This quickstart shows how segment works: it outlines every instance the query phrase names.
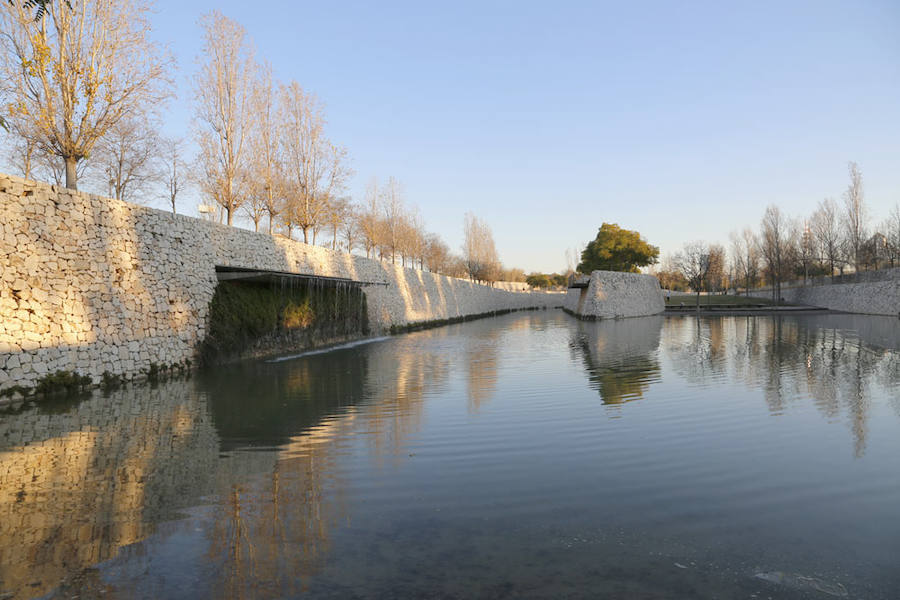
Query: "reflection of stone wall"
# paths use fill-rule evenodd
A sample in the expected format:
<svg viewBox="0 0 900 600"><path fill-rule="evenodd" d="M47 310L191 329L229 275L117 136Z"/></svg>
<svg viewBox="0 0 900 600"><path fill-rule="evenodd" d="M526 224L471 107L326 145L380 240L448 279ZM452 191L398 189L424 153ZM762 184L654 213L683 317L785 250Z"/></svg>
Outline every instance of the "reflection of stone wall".
<svg viewBox="0 0 900 600"><path fill-rule="evenodd" d="M588 318L605 319L653 315L662 313L665 308L658 280L651 275L606 271L593 271L587 288L574 288L569 290L564 305L565 309L581 317Z"/></svg>
<svg viewBox="0 0 900 600"><path fill-rule="evenodd" d="M626 321L604 321L580 324L570 344L573 352L583 360L590 385L600 393L604 404L616 405L642 397L644 392L654 380L659 377L660 369L657 353L660 343L660 336L664 320L663 316L650 316L645 318Z"/></svg>
<svg viewBox="0 0 900 600"><path fill-rule="evenodd" d="M191 359L206 330L209 304L216 286L216 265L340 277L383 284L366 287L371 327L377 332L396 325L558 303L552 294L512 292L418 271L270 236L7 176L0 177L0 389L15 385L31 386L46 373L70 369L97 379L106 371L133 377L152 363L169 365Z"/></svg>
<svg viewBox="0 0 900 600"><path fill-rule="evenodd" d="M97 394L65 412L50 414L34 409L0 418L0 592L13 591L14 598L35 596L49 592L62 580L90 566L115 556L120 548L143 539L161 519L171 518L182 502L196 500L207 483L218 456L217 439L209 418L195 399L188 384L175 382L154 389L124 390L107 399Z"/></svg>
<svg viewBox="0 0 900 600"><path fill-rule="evenodd" d="M900 315L900 279L859 283L837 284L790 288L782 288L782 296L787 303L820 307L845 312L874 315L885 315L896 316ZM770 290L750 291L753 296L770 299L773 295Z"/></svg>

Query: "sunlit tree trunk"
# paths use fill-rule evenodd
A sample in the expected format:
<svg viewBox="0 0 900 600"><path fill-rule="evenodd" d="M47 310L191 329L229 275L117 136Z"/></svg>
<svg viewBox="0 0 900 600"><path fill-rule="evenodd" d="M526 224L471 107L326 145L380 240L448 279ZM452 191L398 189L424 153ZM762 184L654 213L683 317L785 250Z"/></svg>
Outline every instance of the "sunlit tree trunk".
<svg viewBox="0 0 900 600"><path fill-rule="evenodd" d="M2 73L11 109L9 121L16 133L36 142L64 163L66 187L77 189L79 163L90 155L96 144L109 129L125 117L155 106L169 95L171 59L163 55L150 37L149 5L141 0L57 0L47 3L45 16L37 21L25 2L3 2L0 8L0 42L3 52Z"/></svg>

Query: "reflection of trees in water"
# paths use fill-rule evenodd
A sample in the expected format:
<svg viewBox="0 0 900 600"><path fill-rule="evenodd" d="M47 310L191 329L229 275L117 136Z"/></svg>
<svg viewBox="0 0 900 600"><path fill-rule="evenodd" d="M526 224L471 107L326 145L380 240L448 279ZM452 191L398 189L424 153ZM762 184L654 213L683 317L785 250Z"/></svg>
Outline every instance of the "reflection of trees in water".
<svg viewBox="0 0 900 600"><path fill-rule="evenodd" d="M468 411L477 412L495 394L499 360L498 343L502 330L496 327L474 330L465 340L465 362L467 370L467 393Z"/></svg>
<svg viewBox="0 0 900 600"><path fill-rule="evenodd" d="M14 591L16 599L46 593L63 580L77 575L91 565L115 557L121 548L147 537L159 521L175 517L175 511L196 496L207 483L216 459L216 438L205 414L205 404L194 399L186 382L172 382L158 387L122 390L106 398L96 394L66 411L59 407L52 415L33 408L0 420L0 591ZM91 578L80 577L85 585Z"/></svg>
<svg viewBox="0 0 900 600"><path fill-rule="evenodd" d="M782 414L789 403L798 398L810 397L822 415L833 418L845 410L849 416L856 457L864 455L871 399L875 385L889 392L900 385L898 348L884 345L885 341L900 345L900 325L897 320L845 315L828 315L812 317L724 317L667 319L665 326L666 352L677 372L690 382L708 383L713 379L728 378L762 390L769 409L773 414ZM724 340L716 351L716 339Z"/></svg>
<svg viewBox="0 0 900 600"><path fill-rule="evenodd" d="M223 576L207 582L209 597L252 598L280 597L301 592L308 577L321 569L330 546L330 533L338 522L349 517L340 465L353 444L365 439L374 459L402 456L405 443L421 424L423 396L447 380L449 360L429 343L442 334L437 330L403 337L386 347L316 355L278 364L250 363L218 369L190 381L129 388L105 398L97 395L50 415L32 408L2 417L0 430L0 592L15 591L16 598L46 593L66 579L65 593L94 597L100 587L90 566L113 557L126 564L146 560L142 544L161 521L176 518L178 508L216 502L206 534L208 564ZM131 582L122 580L103 589L111 597L132 595ZM164 580L138 580L142 595L155 595L143 586L160 586L159 597L172 593ZM119 552L128 544L134 551Z"/></svg>
<svg viewBox="0 0 900 600"><path fill-rule="evenodd" d="M419 332L393 340L391 345L373 347L368 354L370 369L366 381L366 410L359 416L377 457L401 456L408 437L420 429L426 393L440 389L448 380L450 363L447 356L432 345L448 335L445 330L434 329Z"/></svg>
<svg viewBox="0 0 900 600"><path fill-rule="evenodd" d="M336 354L321 363L314 355L287 366L286 380L306 381L297 401L334 398L333 410L322 412L314 422L308 422L286 440L272 465L264 466L253 460L253 453L237 453L230 457L232 469L245 471L220 478L222 513L210 536L210 559L221 565L224 575L213 595L232 598L256 598L279 597L303 592L308 578L323 568L330 545L330 533L339 522L348 518L340 467L341 458L349 453L354 440L365 439L375 460L405 456L404 446L421 425L424 395L447 379L448 358L429 349L428 340L441 335L438 331L414 334L385 347L373 346L362 353L353 352L361 362L349 364ZM359 399L353 403L344 402L349 397Z"/></svg>
<svg viewBox="0 0 900 600"><path fill-rule="evenodd" d="M660 369L657 352L664 317L644 317L624 320L609 320L579 323L569 343L573 356L581 358L586 370L590 386L598 391L604 405L619 405L629 401L641 398L652 382L658 379Z"/></svg>

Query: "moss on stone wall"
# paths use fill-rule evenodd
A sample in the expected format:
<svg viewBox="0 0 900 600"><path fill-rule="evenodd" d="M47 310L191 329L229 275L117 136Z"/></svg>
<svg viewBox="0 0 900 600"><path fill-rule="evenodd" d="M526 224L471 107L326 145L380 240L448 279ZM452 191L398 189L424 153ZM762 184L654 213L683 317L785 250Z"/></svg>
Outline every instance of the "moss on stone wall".
<svg viewBox="0 0 900 600"><path fill-rule="evenodd" d="M219 363L243 357L304 350L349 338L360 337L369 333L365 294L358 286L310 281L284 285L268 283L236 282L222 282L216 288L210 307L207 335L201 346L200 357L203 364Z"/></svg>

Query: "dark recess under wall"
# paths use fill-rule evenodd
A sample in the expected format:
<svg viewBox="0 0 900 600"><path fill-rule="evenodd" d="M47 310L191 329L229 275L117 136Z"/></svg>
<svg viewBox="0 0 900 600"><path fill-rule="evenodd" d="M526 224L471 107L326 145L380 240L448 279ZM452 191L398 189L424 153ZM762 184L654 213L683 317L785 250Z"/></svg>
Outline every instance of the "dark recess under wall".
<svg viewBox="0 0 900 600"><path fill-rule="evenodd" d="M366 336L369 332L366 298L359 283L343 280L301 279L286 277L260 281L244 280L221 281L216 288L210 307L207 335L200 348L200 360L202 365L221 364L245 358L267 356L310 349Z"/></svg>

